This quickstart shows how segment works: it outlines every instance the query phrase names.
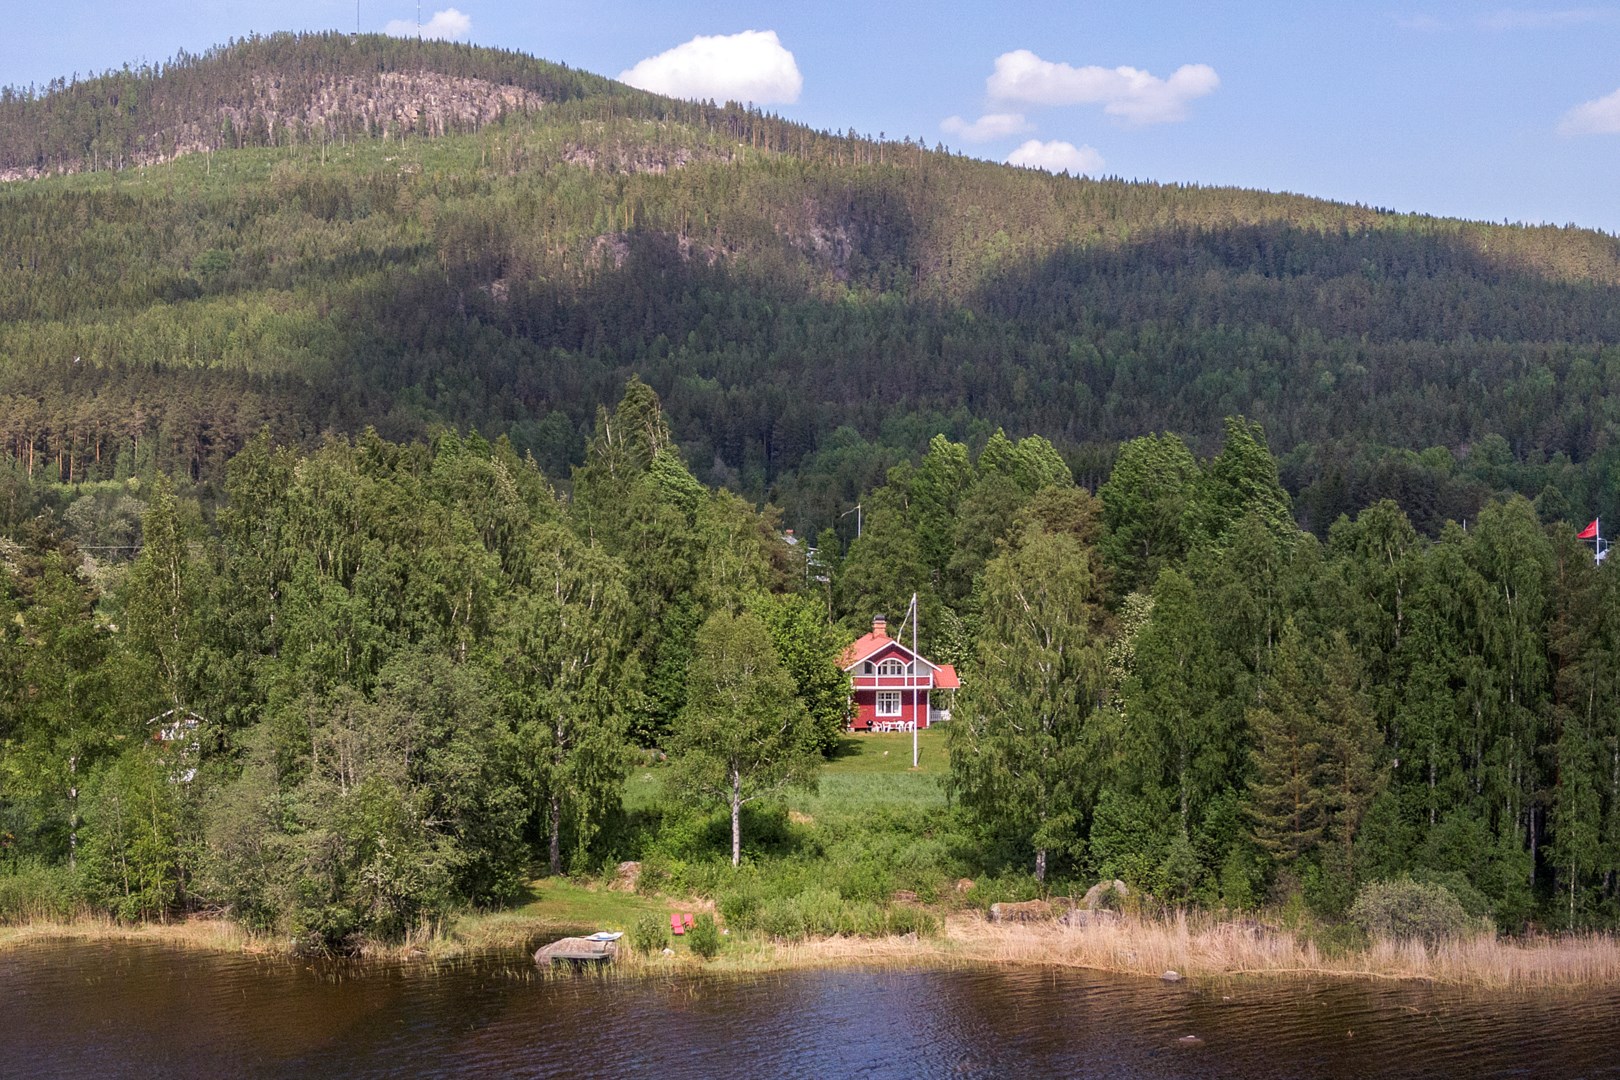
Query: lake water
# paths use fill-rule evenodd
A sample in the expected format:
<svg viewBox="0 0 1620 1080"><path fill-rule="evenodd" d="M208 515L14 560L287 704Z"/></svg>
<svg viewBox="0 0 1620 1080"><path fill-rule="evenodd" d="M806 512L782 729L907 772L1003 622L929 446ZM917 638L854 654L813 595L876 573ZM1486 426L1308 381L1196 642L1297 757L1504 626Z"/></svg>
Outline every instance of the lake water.
<svg viewBox="0 0 1620 1080"><path fill-rule="evenodd" d="M1507 995L1360 982L1196 981L1177 984L1075 971L804 972L749 978L543 978L526 958L384 968L199 954L154 945L50 944L0 952L0 1075L7 1077L627 1076L690 1077L1412 1077L1429 1076L1620 1077L1620 990Z"/></svg>

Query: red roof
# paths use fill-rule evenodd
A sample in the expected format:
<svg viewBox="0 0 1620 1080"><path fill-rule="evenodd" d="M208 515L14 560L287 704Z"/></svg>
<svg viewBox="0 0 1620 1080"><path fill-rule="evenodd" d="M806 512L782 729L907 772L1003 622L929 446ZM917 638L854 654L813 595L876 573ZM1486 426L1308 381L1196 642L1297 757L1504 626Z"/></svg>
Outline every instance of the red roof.
<svg viewBox="0 0 1620 1080"><path fill-rule="evenodd" d="M874 630L866 634L850 645L841 653L839 661L840 667L846 669L861 661L894 642L884 631Z"/></svg>
<svg viewBox="0 0 1620 1080"><path fill-rule="evenodd" d="M839 656L840 667L845 671L890 646L896 646L908 655L913 655L909 648L889 637L884 629L875 628L851 644ZM919 656L920 661L935 670L934 687L940 689L956 689L961 685L953 665L937 665Z"/></svg>

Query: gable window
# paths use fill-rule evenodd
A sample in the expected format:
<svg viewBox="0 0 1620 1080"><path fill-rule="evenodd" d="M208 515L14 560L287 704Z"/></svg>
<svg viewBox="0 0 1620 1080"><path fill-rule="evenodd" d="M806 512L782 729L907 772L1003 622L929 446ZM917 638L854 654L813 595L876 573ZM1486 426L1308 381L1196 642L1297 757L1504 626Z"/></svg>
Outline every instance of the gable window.
<svg viewBox="0 0 1620 1080"><path fill-rule="evenodd" d="M878 674L884 676L892 676L904 674L904 664L897 659L890 658L883 661L878 665Z"/></svg>
<svg viewBox="0 0 1620 1080"><path fill-rule="evenodd" d="M901 715L901 691L878 691L876 695L876 715L883 717L895 717Z"/></svg>

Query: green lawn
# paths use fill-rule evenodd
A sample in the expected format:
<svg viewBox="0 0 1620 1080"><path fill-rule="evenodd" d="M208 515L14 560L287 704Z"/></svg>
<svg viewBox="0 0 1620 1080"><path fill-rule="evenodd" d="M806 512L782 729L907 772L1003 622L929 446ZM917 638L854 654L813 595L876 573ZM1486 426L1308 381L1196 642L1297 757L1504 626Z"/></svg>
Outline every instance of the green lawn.
<svg viewBox="0 0 1620 1080"><path fill-rule="evenodd" d="M498 911L466 915L457 920L450 937L435 947L448 955L469 950L473 952L528 947L563 935L608 930L628 931L640 916L650 911L666 919L671 909L667 902L633 893L612 891L596 883L584 884L564 878L543 878L528 884L528 900Z"/></svg>
<svg viewBox="0 0 1620 1080"><path fill-rule="evenodd" d="M841 815L853 809L879 805L900 806L921 811L946 805L942 781L948 770L945 729L929 729L918 733L919 768L912 770L912 734L866 734L846 736L834 756L823 766L816 793L794 792L789 795L789 808L819 818Z"/></svg>
<svg viewBox="0 0 1620 1080"><path fill-rule="evenodd" d="M941 783L948 770L945 728L931 728L918 733L919 768L912 770L912 736L908 734L845 735L832 758L822 766L817 793L791 792L788 801L791 809L817 816L853 805L888 803L916 807L945 805ZM632 813L654 807L662 797L665 771L663 765L640 765L628 776L623 795L624 807Z"/></svg>
<svg viewBox="0 0 1620 1080"><path fill-rule="evenodd" d="M918 770L912 771L912 734L847 734L823 771L823 777L861 773L879 773L940 776L948 772L948 762L945 727L934 727L918 732Z"/></svg>

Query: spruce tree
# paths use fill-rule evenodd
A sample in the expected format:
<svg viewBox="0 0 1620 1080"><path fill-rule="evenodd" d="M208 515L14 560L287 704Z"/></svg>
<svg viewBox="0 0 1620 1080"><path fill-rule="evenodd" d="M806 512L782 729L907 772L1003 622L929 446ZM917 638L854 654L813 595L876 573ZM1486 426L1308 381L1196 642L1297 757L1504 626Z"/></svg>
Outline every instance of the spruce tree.
<svg viewBox="0 0 1620 1080"><path fill-rule="evenodd" d="M1249 810L1257 843L1277 861L1289 867L1316 847L1323 834L1329 803L1328 785L1323 773L1324 731L1316 700L1321 681L1321 669L1293 621L1286 624L1274 657L1273 667L1260 692L1260 703L1247 712L1254 740Z"/></svg>

